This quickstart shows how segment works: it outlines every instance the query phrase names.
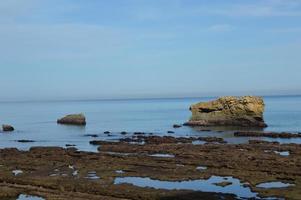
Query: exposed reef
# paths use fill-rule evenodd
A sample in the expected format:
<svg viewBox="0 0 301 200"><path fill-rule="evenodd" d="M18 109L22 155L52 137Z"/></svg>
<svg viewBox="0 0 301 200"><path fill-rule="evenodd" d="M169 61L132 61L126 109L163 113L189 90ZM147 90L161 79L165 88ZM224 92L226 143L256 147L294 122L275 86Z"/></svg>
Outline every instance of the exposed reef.
<svg viewBox="0 0 301 200"><path fill-rule="evenodd" d="M100 142L99 153L83 152L78 151L74 148L65 149L57 147L34 147L27 151L21 151L12 148L0 150L0 197L15 197L20 194L26 194L38 196L51 200L58 199L74 199L78 200L91 199L131 199L135 200L148 199L156 200L169 199L234 199L236 194L232 193L224 194L216 192L203 192L202 187L197 191L182 189L177 190L161 189L154 189L152 184L147 187L140 187L130 184L116 182L117 178L135 177L153 182L163 181L172 183L202 180L209 180L214 176L227 177L234 177L239 180L244 187L250 189L251 194L257 198L266 197L276 197L290 199L301 199L301 145L293 144L283 144L258 141L251 141L247 144L223 144L209 143L202 145L195 145L189 142L193 139L186 139L166 137L148 137L141 135L136 136L143 139L144 145L127 142ZM262 183L271 183L274 182L283 182L287 187L279 189L256 187ZM214 182L215 187L224 188L230 187L234 183L228 179L222 179L218 182ZM289 156L282 156L278 152L289 152Z"/></svg>

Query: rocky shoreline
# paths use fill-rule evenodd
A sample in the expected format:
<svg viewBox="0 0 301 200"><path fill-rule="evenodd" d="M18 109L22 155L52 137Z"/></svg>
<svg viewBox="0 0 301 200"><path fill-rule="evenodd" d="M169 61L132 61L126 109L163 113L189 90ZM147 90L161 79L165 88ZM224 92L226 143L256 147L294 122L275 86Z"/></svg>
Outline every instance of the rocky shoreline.
<svg viewBox="0 0 301 200"><path fill-rule="evenodd" d="M129 184L116 184L116 178L130 177L151 178L148 180L167 181L171 182L175 181L206 180L213 176L230 176L239 179L242 183L244 188L249 188L258 198L265 197L280 197L288 199L301 199L301 145L272 143L254 140L246 144L234 144L216 143L217 139L213 139L205 144L192 144L193 138L179 138L150 136L141 136L132 138L133 140L113 142L99 141L99 153L77 151L74 147L65 149L57 147L34 147L27 151L20 151L16 149L0 149L0 198L14 197L23 193L40 196L46 199L164 199L234 199L236 194L225 194L214 192L179 190L155 189L148 187L140 187ZM279 189L269 189L257 188L258 184L273 181L281 181L293 186ZM230 183L225 180L216 184L216 187L228 188ZM144 143L140 144L132 142L138 138L143 139ZM281 152L289 152L283 156Z"/></svg>

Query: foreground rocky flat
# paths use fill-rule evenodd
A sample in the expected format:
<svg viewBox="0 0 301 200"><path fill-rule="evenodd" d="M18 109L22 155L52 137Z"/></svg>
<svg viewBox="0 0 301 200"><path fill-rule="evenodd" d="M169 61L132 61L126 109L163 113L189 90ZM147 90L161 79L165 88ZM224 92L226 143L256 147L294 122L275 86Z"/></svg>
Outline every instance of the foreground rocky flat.
<svg viewBox="0 0 301 200"><path fill-rule="evenodd" d="M16 149L0 149L0 198L15 198L20 194L36 195L48 199L175 199L233 199L238 196L230 189L227 194L217 193L236 183L228 180L236 179L240 181L241 190L247 191L240 197L258 198L267 197L293 199L301 199L301 145L271 143L259 141L251 141L247 144L238 145L219 143L217 139L204 139L208 143L196 145L190 140L154 137L150 139L141 136L138 141L134 138L117 142L98 141L93 143L100 144L99 153L80 152L73 148L65 149L57 147L38 147L32 148L28 151L20 151ZM216 191L207 191L201 188L190 190L182 186L195 180L199 185L203 181L210 180L217 177L224 177L222 181L215 183ZM280 182L287 187L279 188L262 188L257 184L275 182ZM147 182L144 186L140 185L143 180ZM175 185L169 189L168 184ZM129 180L138 180L136 183Z"/></svg>

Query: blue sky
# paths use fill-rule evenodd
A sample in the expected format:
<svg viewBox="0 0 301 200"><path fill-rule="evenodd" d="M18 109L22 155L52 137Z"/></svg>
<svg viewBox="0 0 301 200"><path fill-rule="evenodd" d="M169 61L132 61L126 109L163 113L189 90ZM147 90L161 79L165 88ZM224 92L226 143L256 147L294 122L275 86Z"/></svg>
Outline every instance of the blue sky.
<svg viewBox="0 0 301 200"><path fill-rule="evenodd" d="M124 98L149 97L169 97L230 95L301 94L301 0L147 0L10 0L0 2L0 62L1 76L0 80L1 100L62 99Z"/></svg>

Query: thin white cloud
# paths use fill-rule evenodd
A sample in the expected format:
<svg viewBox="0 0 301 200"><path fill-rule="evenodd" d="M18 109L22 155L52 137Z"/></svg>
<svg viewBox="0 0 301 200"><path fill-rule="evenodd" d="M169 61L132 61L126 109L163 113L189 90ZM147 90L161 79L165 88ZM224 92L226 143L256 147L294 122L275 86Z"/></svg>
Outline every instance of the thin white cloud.
<svg viewBox="0 0 301 200"><path fill-rule="evenodd" d="M263 1L254 1L253 3L227 4L222 4L221 6L211 7L208 9L201 11L208 14L219 15L231 16L235 17L239 16L252 17L296 17L301 16L301 1L291 0L267 0Z"/></svg>

